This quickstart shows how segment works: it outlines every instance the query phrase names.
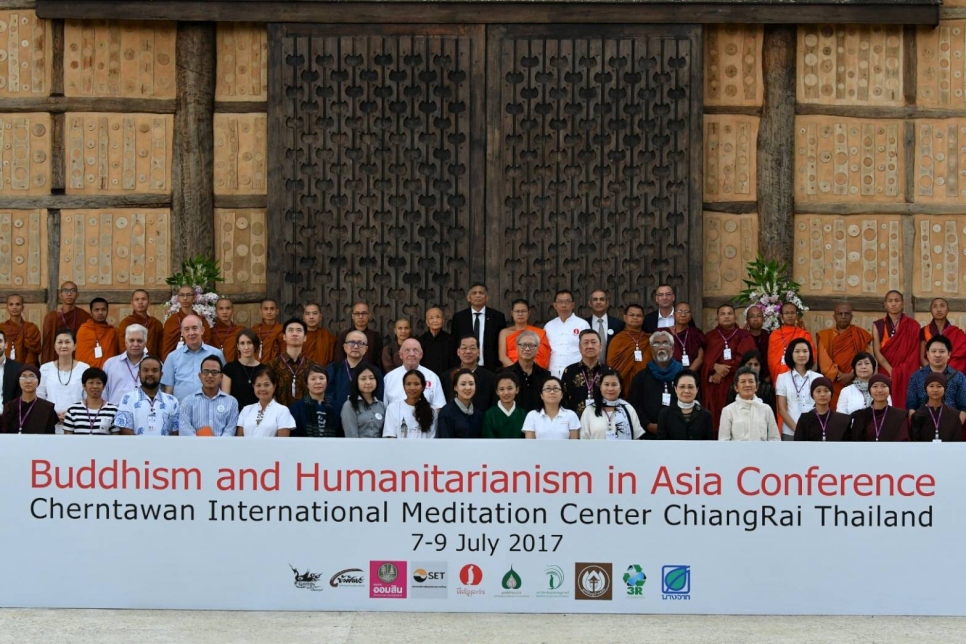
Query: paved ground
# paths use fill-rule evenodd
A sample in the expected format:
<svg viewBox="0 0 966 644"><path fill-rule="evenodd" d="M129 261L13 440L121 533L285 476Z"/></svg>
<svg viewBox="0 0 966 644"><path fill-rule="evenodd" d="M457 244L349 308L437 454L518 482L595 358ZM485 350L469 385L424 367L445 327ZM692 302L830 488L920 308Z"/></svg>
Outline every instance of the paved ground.
<svg viewBox="0 0 966 644"><path fill-rule="evenodd" d="M505 643L574 642L598 644L632 642L672 642L743 643L824 642L839 644L866 642L918 642L941 643L966 642L966 618L865 617L698 617L634 616L375 613L254 613L232 612L50 610L1 609L0 614L0 642L68 642L72 644L151 643L157 642L188 643L270 642L390 644L403 643L458 642Z"/></svg>

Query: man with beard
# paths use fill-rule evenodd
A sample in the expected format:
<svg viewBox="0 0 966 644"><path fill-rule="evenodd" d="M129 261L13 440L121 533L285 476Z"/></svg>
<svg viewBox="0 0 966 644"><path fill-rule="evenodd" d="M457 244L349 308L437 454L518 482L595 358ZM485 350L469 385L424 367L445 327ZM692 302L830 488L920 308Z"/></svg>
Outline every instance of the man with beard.
<svg viewBox="0 0 966 644"><path fill-rule="evenodd" d="M645 431L644 439L653 439L657 438L657 422L661 411L675 404L677 400L673 384L675 378L684 368L682 364L673 358L673 336L669 331L662 329L650 335L651 351L653 358L635 378L630 388L630 394L627 400L634 408Z"/></svg>
<svg viewBox="0 0 966 644"><path fill-rule="evenodd" d="M122 397L113 424L120 429L123 435L148 435L161 436L178 435L179 404L175 397L159 390L162 374L162 364L159 358L152 356L146 356L139 364L139 376L140 386Z"/></svg>
<svg viewBox="0 0 966 644"><path fill-rule="evenodd" d="M726 404L728 392L734 384L735 373L742 356L748 351L754 350L755 344L749 332L737 327L734 307L725 303L717 308L718 326L706 334L706 349L702 371L702 387L704 394L704 405L712 414L716 434L722 411Z"/></svg>

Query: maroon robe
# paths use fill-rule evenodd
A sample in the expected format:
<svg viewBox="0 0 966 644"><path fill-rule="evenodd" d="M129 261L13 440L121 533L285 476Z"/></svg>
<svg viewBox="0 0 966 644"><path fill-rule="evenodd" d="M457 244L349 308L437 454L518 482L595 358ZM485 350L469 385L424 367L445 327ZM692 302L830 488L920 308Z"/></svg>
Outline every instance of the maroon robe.
<svg viewBox="0 0 966 644"><path fill-rule="evenodd" d="M734 385L736 372L742 355L746 352L754 349L755 345L751 335L748 331L736 327L725 333L719 326L706 334L705 356L701 371L701 385L703 405L712 413L714 433L716 439L722 409L726 406L727 393ZM710 381L716 363L730 367L730 373L717 384ZM731 349L731 357L727 360L723 357L726 344Z"/></svg>

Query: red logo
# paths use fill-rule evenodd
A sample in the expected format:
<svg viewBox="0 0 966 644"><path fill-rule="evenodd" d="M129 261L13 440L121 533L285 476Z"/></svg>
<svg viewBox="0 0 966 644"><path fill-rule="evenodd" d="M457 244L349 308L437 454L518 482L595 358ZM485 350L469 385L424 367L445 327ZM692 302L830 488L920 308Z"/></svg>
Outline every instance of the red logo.
<svg viewBox="0 0 966 644"><path fill-rule="evenodd" d="M483 576L482 570L476 564L468 564L461 568L459 575L461 583L468 586L475 586L481 583Z"/></svg>
<svg viewBox="0 0 966 644"><path fill-rule="evenodd" d="M577 336L578 335L580 334L580 329L575 328L574 330L573 328L573 335Z"/></svg>

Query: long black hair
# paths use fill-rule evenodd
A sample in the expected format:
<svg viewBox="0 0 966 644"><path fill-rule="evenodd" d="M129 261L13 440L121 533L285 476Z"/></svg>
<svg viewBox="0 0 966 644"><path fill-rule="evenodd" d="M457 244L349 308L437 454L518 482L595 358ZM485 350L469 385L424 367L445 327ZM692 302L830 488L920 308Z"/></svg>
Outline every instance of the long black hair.
<svg viewBox="0 0 966 644"><path fill-rule="evenodd" d="M403 384L410 375L417 376L423 388L423 391L414 406L414 416L423 432L427 432L432 428L435 417L434 410L424 395L426 383L425 376L417 369L411 369L404 374L403 379Z"/></svg>
<svg viewBox="0 0 966 644"><path fill-rule="evenodd" d="M350 403L351 408L357 412L367 409L369 406L362 397L359 391L359 380L361 375L366 371L370 372L377 381L378 386L378 378L376 368L372 363L365 361L361 361L356 367L350 385L350 391L348 399ZM375 391L373 394L375 400Z"/></svg>

